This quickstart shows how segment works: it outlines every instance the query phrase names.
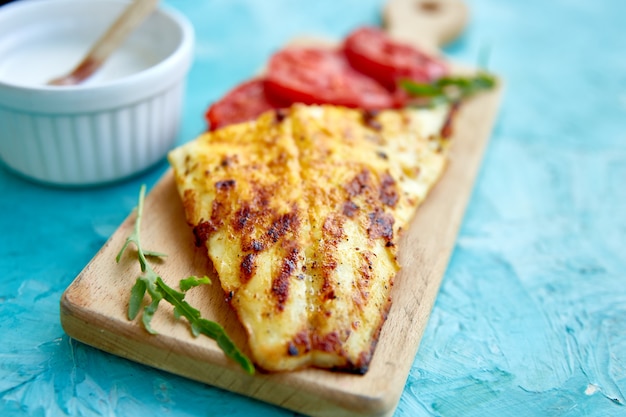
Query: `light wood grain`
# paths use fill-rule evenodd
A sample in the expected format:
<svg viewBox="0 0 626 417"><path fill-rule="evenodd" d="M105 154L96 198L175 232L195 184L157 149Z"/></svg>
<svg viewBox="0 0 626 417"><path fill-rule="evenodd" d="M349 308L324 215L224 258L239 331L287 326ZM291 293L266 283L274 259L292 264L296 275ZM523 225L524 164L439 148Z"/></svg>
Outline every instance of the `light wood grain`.
<svg viewBox="0 0 626 417"><path fill-rule="evenodd" d="M114 258L133 228L134 214L130 215L63 294L61 302L61 322L67 334L85 343L126 358L312 416L327 417L391 416L400 398L447 266L473 185L496 116L502 90L498 88L465 102L457 115L449 164L443 177L420 208L399 244L399 258L402 268L396 279L392 293L393 303L367 374L361 376L314 369L288 373L247 375L235 364L227 359L211 339L193 337L184 321L175 321L171 308L163 304L152 323L159 335L149 335L139 323L127 321L126 314L130 290L139 272L137 261L127 254L118 265ZM205 251L194 246L194 237L188 225L175 187L172 172L168 171L146 198L142 234L145 248L170 254L155 268L169 285L176 287L179 279L191 275L209 275L215 284L197 288L189 292L187 300L201 310L203 316L221 323L239 346L247 349L244 331L227 303Z"/></svg>
<svg viewBox="0 0 626 417"><path fill-rule="evenodd" d="M387 32L395 38L420 47L432 53L437 53L440 48L458 37L464 29L469 17L468 8L462 0L390 0L386 3L383 13L383 23Z"/></svg>

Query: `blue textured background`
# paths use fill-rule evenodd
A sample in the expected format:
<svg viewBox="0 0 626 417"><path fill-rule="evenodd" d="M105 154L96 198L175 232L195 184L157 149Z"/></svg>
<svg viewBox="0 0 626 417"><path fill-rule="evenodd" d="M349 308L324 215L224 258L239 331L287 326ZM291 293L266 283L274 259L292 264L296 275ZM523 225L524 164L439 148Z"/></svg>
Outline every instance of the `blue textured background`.
<svg viewBox="0 0 626 417"><path fill-rule="evenodd" d="M472 20L464 36L444 51L454 60L474 64L484 49L490 50L489 67L507 80L506 97L459 236L458 242L396 415L401 416L626 416L626 23L626 2L619 0L490 1L471 0ZM22 180L0 167L0 416L129 416L144 415L203 416L294 415L278 408L123 360L69 339L59 324L59 298L64 290L134 206L140 183L154 184L167 167L164 162L142 176L107 187L82 190L51 189ZM292 37L303 33L340 37L357 25L379 23L380 0L327 0L315 2L231 0L169 0L169 4L190 17L197 31L196 61L189 78L184 122L179 142L189 141L205 127L201 116L207 104L261 67L270 53Z"/></svg>

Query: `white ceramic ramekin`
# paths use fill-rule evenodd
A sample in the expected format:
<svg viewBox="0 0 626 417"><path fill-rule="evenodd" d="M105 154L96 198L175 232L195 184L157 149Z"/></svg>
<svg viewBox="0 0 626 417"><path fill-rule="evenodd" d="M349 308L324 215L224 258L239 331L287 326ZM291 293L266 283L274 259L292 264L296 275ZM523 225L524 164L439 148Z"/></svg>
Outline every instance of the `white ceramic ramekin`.
<svg viewBox="0 0 626 417"><path fill-rule="evenodd" d="M12 55L39 42L48 42L52 38L82 40L87 48L126 7L128 1L112 0L24 0L0 7L0 158L11 170L38 181L57 185L80 186L107 183L127 177L144 170L161 160L176 141L181 117L185 79L192 60L193 30L187 19L172 9L159 8L127 40L151 57L151 64L138 72L99 82L88 82L77 86L61 87L2 80L3 65L10 65ZM73 64L68 62L67 71L72 70ZM51 65L44 61L40 65Z"/></svg>

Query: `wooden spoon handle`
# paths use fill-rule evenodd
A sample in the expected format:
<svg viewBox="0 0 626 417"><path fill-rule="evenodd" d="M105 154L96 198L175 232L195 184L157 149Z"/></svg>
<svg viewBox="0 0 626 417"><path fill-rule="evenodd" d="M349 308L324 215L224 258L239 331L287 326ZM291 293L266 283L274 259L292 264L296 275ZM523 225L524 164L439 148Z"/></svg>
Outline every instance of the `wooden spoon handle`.
<svg viewBox="0 0 626 417"><path fill-rule="evenodd" d="M78 84L93 74L120 45L133 30L157 7L159 0L134 0L114 22L92 47L87 54L71 73L65 76L53 80L48 84L55 85L69 85Z"/></svg>
<svg viewBox="0 0 626 417"><path fill-rule="evenodd" d="M152 13L158 4L159 0L134 0L117 19L107 31L94 45L89 52L87 56L93 60L101 63L105 61L130 33L137 26L150 14Z"/></svg>
<svg viewBox="0 0 626 417"><path fill-rule="evenodd" d="M389 0L386 4L383 14L385 30L393 37L419 46L431 52L436 52L442 46L458 37L465 27L468 19L468 8L462 0Z"/></svg>

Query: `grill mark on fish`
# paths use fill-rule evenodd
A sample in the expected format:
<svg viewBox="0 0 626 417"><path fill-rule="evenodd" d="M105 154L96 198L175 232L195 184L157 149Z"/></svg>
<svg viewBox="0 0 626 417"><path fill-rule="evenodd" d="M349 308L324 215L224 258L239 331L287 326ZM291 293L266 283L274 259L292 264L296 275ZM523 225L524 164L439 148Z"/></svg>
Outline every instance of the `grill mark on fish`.
<svg viewBox="0 0 626 417"><path fill-rule="evenodd" d="M354 217L358 211L360 207L350 200L347 200L343 205L342 209L342 213L346 216L350 218Z"/></svg>
<svg viewBox="0 0 626 417"><path fill-rule="evenodd" d="M328 353L341 353L341 341L339 335L336 331L333 331L324 335L314 334L312 340L313 349Z"/></svg>
<svg viewBox="0 0 626 417"><path fill-rule="evenodd" d="M236 181L232 179L226 179L228 180L223 180L215 182L215 187L218 192L222 192L229 191L235 187L236 183Z"/></svg>
<svg viewBox="0 0 626 417"><path fill-rule="evenodd" d="M363 169L360 173L355 176L353 180L348 183L345 188L347 192L350 197L354 197L363 193L367 188L371 187L370 173L368 169Z"/></svg>
<svg viewBox="0 0 626 417"><path fill-rule="evenodd" d="M344 237L344 231L343 227L345 218L337 215L329 215L325 220L322 229L325 233L325 235L333 238L332 241L333 244L336 248L338 241Z"/></svg>
<svg viewBox="0 0 626 417"><path fill-rule="evenodd" d="M324 250L321 251L322 255L322 263L321 267L323 280L321 290L321 296L323 300L332 300L337 297L333 288L334 284L331 279L338 264L334 256L337 252L337 248L340 242L345 236L344 226L345 218L338 214L330 214L325 220L322 227L324 246Z"/></svg>
<svg viewBox="0 0 626 417"><path fill-rule="evenodd" d="M320 292L321 299L325 301L337 299L333 286L334 287L333 283L331 279L334 271L337 267L337 261L331 256L326 256L323 261L321 266L322 272L322 280L323 278L322 286Z"/></svg>
<svg viewBox="0 0 626 417"><path fill-rule="evenodd" d="M209 221L210 228L209 232L212 233L219 229L223 223L223 219L225 218L229 211L226 205L218 198L217 198L212 202L211 217Z"/></svg>
<svg viewBox="0 0 626 417"><path fill-rule="evenodd" d="M360 278L354 284L354 290L352 298L355 306L361 310L368 304L370 292L369 292L372 275L374 254L368 251L362 253L362 261L359 267L359 272Z"/></svg>
<svg viewBox="0 0 626 417"><path fill-rule="evenodd" d="M288 345L287 354L290 356L297 356L299 355L299 351L297 347L291 342L290 341Z"/></svg>
<svg viewBox="0 0 626 417"><path fill-rule="evenodd" d="M245 252L259 252L263 251L266 247L265 243L259 240L255 239L250 239L249 242L243 242L243 239L242 242L242 251Z"/></svg>
<svg viewBox="0 0 626 417"><path fill-rule="evenodd" d="M397 189L395 180L389 173L385 173L382 177L379 192L379 197L382 203L390 207L395 207L398 201L399 195Z"/></svg>
<svg viewBox="0 0 626 417"><path fill-rule="evenodd" d="M383 211L379 208L376 208L373 212L369 213L369 219L370 223L367 231L370 238L374 240L380 238L384 238L387 242L387 246L393 245L393 229L394 219L392 215Z"/></svg>
<svg viewBox="0 0 626 417"><path fill-rule="evenodd" d="M252 213L248 204L243 204L241 208L235 214L233 225L234 230L239 232L243 230L251 219L252 217Z"/></svg>
<svg viewBox="0 0 626 417"><path fill-rule="evenodd" d="M293 356L297 356L301 354L308 354L311 350L311 339L308 330L303 330L298 332L288 344L287 351L288 355Z"/></svg>
<svg viewBox="0 0 626 417"><path fill-rule="evenodd" d="M203 225L202 229L197 232L194 229L194 234L196 237L196 245L200 246L206 243L211 234L219 229L223 223L223 219L227 218L230 212L229 206L224 202L228 200L230 192L236 185L236 181L232 179L228 179L215 182L216 196L212 203L211 213L211 217L207 225Z"/></svg>
<svg viewBox="0 0 626 417"><path fill-rule="evenodd" d="M275 277L272 283L271 291L277 302L276 306L279 311L283 311L289 294L290 279L296 270L298 261L299 249L294 245L286 250L287 256L283 259L282 264L277 277Z"/></svg>
<svg viewBox="0 0 626 417"><path fill-rule="evenodd" d="M256 253L250 253L245 255L240 265L241 279L241 283L244 284L250 281L250 280L256 271L257 267L256 262Z"/></svg>
<svg viewBox="0 0 626 417"><path fill-rule="evenodd" d="M267 230L267 235L273 243L277 242L286 234L290 231L293 231L298 228L299 224L299 219L297 211L292 211L279 216L278 218L273 221L268 231Z"/></svg>
<svg viewBox="0 0 626 417"><path fill-rule="evenodd" d="M274 121L278 124L279 124L289 115L289 111L288 109L280 108L278 109L276 109L275 112Z"/></svg>
<svg viewBox="0 0 626 417"><path fill-rule="evenodd" d="M201 221L193 228L193 232L195 239L195 243L196 247L204 246L209 237L211 232L215 230L211 223L207 221Z"/></svg>
<svg viewBox="0 0 626 417"><path fill-rule="evenodd" d="M377 116L380 112L375 110L372 110L368 111L363 111L362 116L364 125L376 131L381 131L383 126L382 125L376 118Z"/></svg>

